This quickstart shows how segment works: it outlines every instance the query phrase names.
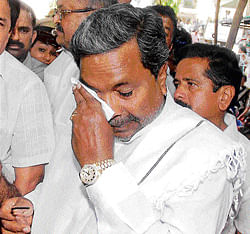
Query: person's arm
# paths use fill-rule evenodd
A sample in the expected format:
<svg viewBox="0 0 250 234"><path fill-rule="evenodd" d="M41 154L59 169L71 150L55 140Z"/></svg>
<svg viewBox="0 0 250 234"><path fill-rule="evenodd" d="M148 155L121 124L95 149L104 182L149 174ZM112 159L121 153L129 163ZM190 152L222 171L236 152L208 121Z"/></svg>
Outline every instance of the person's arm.
<svg viewBox="0 0 250 234"><path fill-rule="evenodd" d="M12 165L15 170L15 179L14 183L21 193L23 195L28 193L34 190L39 182L43 180L45 166L49 161L54 149L54 141L52 117L48 98L44 86L38 78L34 77L35 78L24 87L22 98L20 101L20 106L15 126L13 130L13 137L11 145L11 149Z"/></svg>
<svg viewBox="0 0 250 234"><path fill-rule="evenodd" d="M154 199L147 197L147 194L137 185L135 180L123 164L119 163L107 169L99 178L95 184L87 187L88 196L94 205L100 230L103 230L102 234L114 233L114 230L121 230L121 233L134 234L159 234L166 233L177 234L184 233L201 234L220 233L224 227L230 206L232 197L232 188L230 184L226 179L226 171L222 169L210 174L199 186L192 191L192 187L181 195L173 193L170 197L165 197L159 194ZM157 177L151 179L157 182ZM163 187L168 185L162 185Z"/></svg>
<svg viewBox="0 0 250 234"><path fill-rule="evenodd" d="M4 176L1 171L2 171L2 167L0 162L0 207L4 201L8 199L8 198L17 197L21 196L21 195L15 186L15 185L9 183Z"/></svg>
<svg viewBox="0 0 250 234"><path fill-rule="evenodd" d="M35 189L38 183L42 182L44 175L44 165L39 165L35 166L22 168L15 168L15 180L14 184L18 190L19 190L22 195L29 193Z"/></svg>

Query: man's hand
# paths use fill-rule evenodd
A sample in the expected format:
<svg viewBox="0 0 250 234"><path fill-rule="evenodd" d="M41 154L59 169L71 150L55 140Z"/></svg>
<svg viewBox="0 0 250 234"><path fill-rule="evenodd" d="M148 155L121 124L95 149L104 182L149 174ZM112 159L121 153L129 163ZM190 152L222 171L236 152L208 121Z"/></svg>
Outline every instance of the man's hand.
<svg viewBox="0 0 250 234"><path fill-rule="evenodd" d="M77 105L77 107L72 115L73 126L72 143L74 152L81 166L91 163L113 158L113 132L111 127L107 121L101 107L101 104L90 94L82 87L78 85L73 91Z"/></svg>
<svg viewBox="0 0 250 234"><path fill-rule="evenodd" d="M31 202L27 199L20 197L16 197L7 200L3 203L0 209L0 216L2 224L2 233L9 233L14 232L14 233L18 232L23 233L30 233L33 214L33 206Z"/></svg>

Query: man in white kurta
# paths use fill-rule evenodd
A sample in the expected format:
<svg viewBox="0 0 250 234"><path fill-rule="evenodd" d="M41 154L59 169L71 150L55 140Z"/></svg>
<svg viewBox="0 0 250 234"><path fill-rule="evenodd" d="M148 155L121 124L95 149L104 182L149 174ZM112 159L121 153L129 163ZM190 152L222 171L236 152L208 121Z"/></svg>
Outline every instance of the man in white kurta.
<svg viewBox="0 0 250 234"><path fill-rule="evenodd" d="M233 203L233 198L238 194L244 175L244 149L232 141L210 123L187 108L183 108L174 103L173 98L168 93L165 86L167 65L168 49L166 45L162 22L154 12L147 9L138 9L123 4L100 10L86 19L78 29L72 40L72 52L79 66L83 83L97 92L111 107L115 113L111 120L107 121L99 103L79 85L73 88L77 106L72 115L73 127L72 143L75 155L82 167L80 177L86 188L90 200L94 206L96 214L98 230L99 234L132 233L221 233L225 225L229 211Z"/></svg>

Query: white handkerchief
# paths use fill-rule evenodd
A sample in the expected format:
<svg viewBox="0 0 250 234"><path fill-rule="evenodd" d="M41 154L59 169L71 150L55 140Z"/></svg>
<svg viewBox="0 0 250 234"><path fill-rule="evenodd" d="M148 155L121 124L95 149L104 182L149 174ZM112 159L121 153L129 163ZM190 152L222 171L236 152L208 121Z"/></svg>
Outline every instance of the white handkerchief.
<svg viewBox="0 0 250 234"><path fill-rule="evenodd" d="M84 89L90 93L96 100L100 102L106 118L108 122L111 119L114 114L114 112L108 104L100 98L98 96L95 91L89 88L85 85L83 84L78 80L74 78L71 78L71 80L72 84L77 85L79 82L84 88Z"/></svg>

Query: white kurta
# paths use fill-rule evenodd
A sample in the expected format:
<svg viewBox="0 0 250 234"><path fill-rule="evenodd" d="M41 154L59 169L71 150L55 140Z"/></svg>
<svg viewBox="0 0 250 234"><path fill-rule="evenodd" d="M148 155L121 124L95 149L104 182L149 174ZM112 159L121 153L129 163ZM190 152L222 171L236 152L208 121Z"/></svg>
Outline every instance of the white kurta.
<svg viewBox="0 0 250 234"><path fill-rule="evenodd" d="M96 222L94 213L88 202L86 191L79 178L80 167L74 156L71 144L72 124L70 117L76 106L72 90L71 78L79 79L79 70L74 62L73 57L68 53L63 52L45 69L45 78L44 82L50 99L53 115L56 138L56 148L45 175L43 184L39 188L40 190L37 198L34 194L31 198L35 204L35 210L32 227L32 233L37 234L79 234L85 233L96 234L95 222Z"/></svg>
<svg viewBox="0 0 250 234"><path fill-rule="evenodd" d="M46 91L42 82L38 77L9 53L5 51L0 56L0 148L0 159L3 166L3 172L9 181L11 182L15 179L14 168L12 167L28 167L48 163L54 149L54 137L52 119L49 102Z"/></svg>
<svg viewBox="0 0 250 234"><path fill-rule="evenodd" d="M104 171L104 172L94 185L87 187L88 194L95 207L98 223L98 234L133 233L190 233L194 234L219 233L223 230L234 196L240 190L233 184L238 184L244 175L244 151L235 143L225 136L225 134L206 120L198 128L194 128L202 118L193 112L174 103L172 96L168 95L167 101L161 115L133 137L129 143L115 143L115 160L119 163ZM139 182L147 173L163 152L190 129L194 129L175 144L142 183Z"/></svg>

